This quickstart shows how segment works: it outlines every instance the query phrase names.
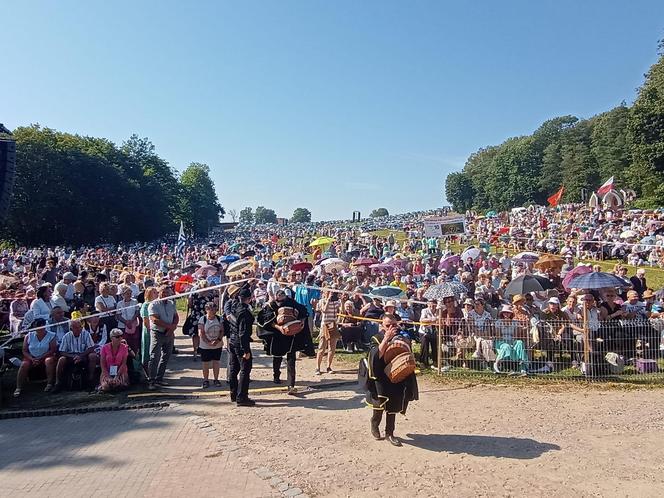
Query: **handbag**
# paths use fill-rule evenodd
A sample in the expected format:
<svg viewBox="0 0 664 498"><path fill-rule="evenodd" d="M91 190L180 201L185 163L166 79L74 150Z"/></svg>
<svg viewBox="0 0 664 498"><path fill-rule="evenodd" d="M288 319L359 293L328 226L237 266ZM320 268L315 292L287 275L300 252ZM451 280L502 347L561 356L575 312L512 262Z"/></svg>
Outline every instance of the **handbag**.
<svg viewBox="0 0 664 498"><path fill-rule="evenodd" d="M125 323L125 328L124 333L130 335L132 335L136 333L138 326L137 320L135 319Z"/></svg>

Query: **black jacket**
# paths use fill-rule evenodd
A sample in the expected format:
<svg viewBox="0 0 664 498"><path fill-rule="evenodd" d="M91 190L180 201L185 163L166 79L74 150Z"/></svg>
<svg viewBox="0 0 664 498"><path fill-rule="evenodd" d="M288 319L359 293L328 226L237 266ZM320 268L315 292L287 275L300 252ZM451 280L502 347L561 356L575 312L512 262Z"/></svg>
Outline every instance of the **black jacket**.
<svg viewBox="0 0 664 498"><path fill-rule="evenodd" d="M228 334L231 347L240 349L242 354L251 353L250 345L254 318L248 305L238 301L233 301L234 305L232 306L228 315L228 320L229 330Z"/></svg>

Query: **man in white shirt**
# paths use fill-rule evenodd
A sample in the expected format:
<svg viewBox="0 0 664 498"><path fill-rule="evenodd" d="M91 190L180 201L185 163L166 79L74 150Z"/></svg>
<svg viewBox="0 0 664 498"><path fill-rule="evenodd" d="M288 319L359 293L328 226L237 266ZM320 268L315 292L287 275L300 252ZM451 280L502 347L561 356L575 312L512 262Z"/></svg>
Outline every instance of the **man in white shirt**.
<svg viewBox="0 0 664 498"><path fill-rule="evenodd" d="M507 249L503 251L503 255L500 259L499 262L502 267L503 271L504 272L508 272L510 269L512 265L512 259L509 257Z"/></svg>
<svg viewBox="0 0 664 498"><path fill-rule="evenodd" d="M67 375L71 367L80 367L88 372L88 387L94 386L97 355L94 351L95 345L89 332L83 328L81 321L77 320L73 320L70 325L71 329L64 336L59 346L60 357L57 364L56 371L56 382L53 392L61 390Z"/></svg>

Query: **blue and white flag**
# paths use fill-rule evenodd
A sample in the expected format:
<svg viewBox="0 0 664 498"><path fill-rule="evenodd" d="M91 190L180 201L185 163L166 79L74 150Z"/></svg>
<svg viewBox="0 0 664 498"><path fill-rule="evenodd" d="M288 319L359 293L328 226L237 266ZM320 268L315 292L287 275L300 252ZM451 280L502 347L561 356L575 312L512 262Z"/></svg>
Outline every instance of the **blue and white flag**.
<svg viewBox="0 0 664 498"><path fill-rule="evenodd" d="M178 238L177 243L175 250L175 255L179 258L183 257L186 242L186 238L184 233L183 222L181 221Z"/></svg>

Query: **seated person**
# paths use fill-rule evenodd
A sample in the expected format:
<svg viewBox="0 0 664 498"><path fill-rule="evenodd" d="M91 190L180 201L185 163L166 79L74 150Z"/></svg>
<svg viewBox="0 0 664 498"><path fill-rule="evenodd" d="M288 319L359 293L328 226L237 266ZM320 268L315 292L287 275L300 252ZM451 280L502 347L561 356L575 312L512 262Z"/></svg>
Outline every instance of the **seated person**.
<svg viewBox="0 0 664 498"><path fill-rule="evenodd" d="M521 322L514 320L514 312L512 307L508 305L504 305L499 314L499 318L496 323L497 338L495 345L497 353L494 365L494 371L501 374L501 363L505 361L517 362L521 376L527 375L528 362L528 358L524 343L519 337L523 337L523 326Z"/></svg>
<svg viewBox="0 0 664 498"><path fill-rule="evenodd" d="M351 300L346 300L343 305L343 315L339 321L339 327L344 347L348 352L356 351L361 348L362 340L364 329L362 322L359 318L354 318L360 316L359 310L357 310Z"/></svg>
<svg viewBox="0 0 664 498"><path fill-rule="evenodd" d="M63 338L59 347L60 356L57 363L56 376L56 383L53 391L56 392L62 389L63 384L70 367L75 366L87 369L89 386L94 386L95 370L98 356L94 351L95 345L89 332L83 328L83 323L79 320L73 320L70 324L71 329Z"/></svg>
<svg viewBox="0 0 664 498"><path fill-rule="evenodd" d="M541 313L541 318L545 326L539 328L540 331L539 344L534 347L547 351L561 350L562 349L569 351L571 350L572 331L569 325L568 315L561 308L559 299L556 297L551 297L548 301L547 309Z"/></svg>
<svg viewBox="0 0 664 498"><path fill-rule="evenodd" d="M128 365L128 361L135 354L131 351L126 342L122 337L122 331L117 328L110 331L110 343L105 344L101 349L100 358L101 370L100 385L99 389L105 392L122 389L126 388L129 384Z"/></svg>
<svg viewBox="0 0 664 498"><path fill-rule="evenodd" d="M36 329L26 334L23 343L23 359L17 375L17 386L13 396L18 397L21 393L29 374L34 371L44 371L47 378L47 384L45 390L47 392L52 390L55 377L57 349L57 342L54 333L47 331L46 326L46 320L39 318L32 321L31 326Z"/></svg>
<svg viewBox="0 0 664 498"><path fill-rule="evenodd" d="M58 345L59 347L63 338L69 330L66 321L64 310L58 306L54 306L51 311L50 316L47 327L49 331L55 334Z"/></svg>

